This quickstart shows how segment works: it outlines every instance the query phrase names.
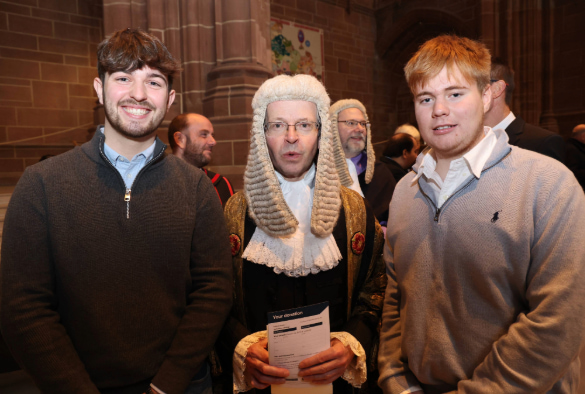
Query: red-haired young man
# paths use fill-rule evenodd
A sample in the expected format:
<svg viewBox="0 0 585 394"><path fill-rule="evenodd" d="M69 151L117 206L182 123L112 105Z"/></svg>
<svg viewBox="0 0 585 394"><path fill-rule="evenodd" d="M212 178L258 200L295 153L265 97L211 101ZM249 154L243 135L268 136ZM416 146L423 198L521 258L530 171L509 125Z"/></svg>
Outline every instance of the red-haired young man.
<svg viewBox="0 0 585 394"><path fill-rule="evenodd" d="M419 393L576 393L579 377L579 350L584 334L585 310L585 245L581 240L585 227L585 197L571 172L557 160L510 145L506 132L483 126L484 115L491 101L491 90L489 85L490 55L484 44L454 36L440 36L424 43L405 68L406 78L414 97L414 106L420 133L429 146L418 157L413 169L398 185L391 203L384 255L388 276L380 338L379 383L386 394Z"/></svg>

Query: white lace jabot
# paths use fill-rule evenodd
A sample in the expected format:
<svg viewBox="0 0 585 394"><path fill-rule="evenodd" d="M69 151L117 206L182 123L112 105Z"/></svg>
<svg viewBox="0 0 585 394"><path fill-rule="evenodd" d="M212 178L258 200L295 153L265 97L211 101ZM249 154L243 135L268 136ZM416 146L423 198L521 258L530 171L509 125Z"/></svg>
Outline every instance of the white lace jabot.
<svg viewBox="0 0 585 394"><path fill-rule="evenodd" d="M312 166L302 180L294 182L290 182L284 179L280 173L276 172L284 197L285 201L300 224L292 236L284 238L271 237L258 227L256 229L242 256L245 259L254 263L274 268L274 272L278 274L282 273L292 277L305 276L334 268L342 257L332 234L324 238L320 238L311 233L310 224L315 178L315 165Z"/></svg>

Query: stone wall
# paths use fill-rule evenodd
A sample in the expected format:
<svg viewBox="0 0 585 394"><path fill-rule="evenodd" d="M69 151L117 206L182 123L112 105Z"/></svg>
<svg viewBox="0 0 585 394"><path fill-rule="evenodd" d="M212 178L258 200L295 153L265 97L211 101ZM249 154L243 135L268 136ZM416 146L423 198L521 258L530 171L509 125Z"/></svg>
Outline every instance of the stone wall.
<svg viewBox="0 0 585 394"><path fill-rule="evenodd" d="M0 185L14 184L26 166L36 163L42 155L61 153L87 140L88 129L93 129L94 119L93 109L97 103L92 85L96 70L96 48L102 37L102 0L0 0Z"/></svg>
<svg viewBox="0 0 585 394"><path fill-rule="evenodd" d="M565 136L569 136L575 125L585 123L585 42L583 38L583 22L585 18L585 2L577 0L556 1L556 8L554 13L551 17L554 25L554 30L552 34L552 64L551 69L552 85L550 91L552 98L552 114L557 122L559 132ZM585 394L585 383L583 383L583 391Z"/></svg>
<svg viewBox="0 0 585 394"><path fill-rule="evenodd" d="M378 57L375 67L375 80L374 95L376 116L380 123L381 138L387 139L399 125L406 123L416 125L412 95L406 83L403 68L422 43L431 38L441 34L457 34L477 39L480 35L480 2L476 0L440 1L412 0L407 2L401 1L381 1L376 12L377 32L376 50Z"/></svg>
<svg viewBox="0 0 585 394"><path fill-rule="evenodd" d="M160 37L182 64L184 72L176 81L177 99L158 134L165 141L168 121L179 112L199 112L209 117L214 125L218 142L211 168L227 175L241 188L241 178L247 158L248 134L252 117L250 103L256 88L270 75L269 45L270 33L268 24L271 17L324 30L325 85L333 102L342 98L357 98L365 103L372 123L374 143L383 143L398 125L407 122L416 124L411 96L403 76L403 66L423 41L438 34L453 33L483 40L495 56L510 62L517 72L517 89L512 105L513 110L530 122L568 136L574 125L585 122L585 46L581 39L580 22L585 16L585 3L580 0L457 0L446 2L434 0L40 0L0 0L0 185L14 185L25 167L34 163L44 154L63 152L87 140L94 125L103 121L103 111L97 105L91 82L96 75L95 52L98 43L107 34L124 27L141 27Z"/></svg>
<svg viewBox="0 0 585 394"><path fill-rule="evenodd" d="M354 0L350 2L343 0L271 0L271 17L322 29L324 33L324 62L325 74L324 83L333 103L340 99L354 98L362 101L368 110L368 114L372 122L373 140L378 140L380 123L374 115L376 106L374 99L374 66L376 59L375 47L376 39L376 22L374 14L374 0Z"/></svg>

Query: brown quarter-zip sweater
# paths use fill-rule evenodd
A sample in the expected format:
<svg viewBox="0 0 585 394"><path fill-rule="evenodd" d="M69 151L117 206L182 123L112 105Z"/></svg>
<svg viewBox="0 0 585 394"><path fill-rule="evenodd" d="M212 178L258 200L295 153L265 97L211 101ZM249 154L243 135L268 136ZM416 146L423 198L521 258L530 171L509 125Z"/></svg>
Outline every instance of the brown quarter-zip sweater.
<svg viewBox="0 0 585 394"><path fill-rule="evenodd" d="M168 394L182 394L210 351L230 308L232 300L232 272L229 242L221 207L214 189L205 174L173 156L164 154L164 144L157 139L153 160L144 167L135 180L129 201L123 179L103 155L104 136L98 131L92 140L82 146L28 168L17 185L6 214L2 248L0 322L4 337L15 357L32 377L43 393L76 394L118 393L138 394L144 392L151 382Z"/></svg>

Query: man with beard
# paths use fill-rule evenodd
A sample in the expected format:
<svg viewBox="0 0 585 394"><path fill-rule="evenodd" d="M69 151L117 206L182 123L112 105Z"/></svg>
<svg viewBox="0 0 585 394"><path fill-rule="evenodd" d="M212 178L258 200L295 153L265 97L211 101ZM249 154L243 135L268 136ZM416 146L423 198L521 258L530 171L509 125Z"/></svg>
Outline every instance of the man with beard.
<svg viewBox="0 0 585 394"><path fill-rule="evenodd" d="M335 161L342 185L350 188L356 191L370 203L376 217L382 226L387 226L389 204L396 185L396 180L386 165L375 159L375 154L372 143L370 124L365 107L360 101L353 99L346 99L338 101L331 106L330 113L331 125L334 138Z"/></svg>
<svg viewBox="0 0 585 394"><path fill-rule="evenodd" d="M172 88L173 75L181 68L158 39L140 30L128 28L115 33L98 46L98 75L93 85L106 113L105 125L97 130L91 141L66 153L27 168L15 189L6 214L2 251L0 320L6 341L18 362L32 377L42 393L77 394L137 394L152 392L171 394L199 393L211 384L206 360L231 305L231 265L227 232L215 191L205 175L180 159L164 153L166 146L154 135L176 95Z"/></svg>
<svg viewBox="0 0 585 394"><path fill-rule="evenodd" d="M413 95L415 114L421 135L428 146L418 157L412 171L400 181L390 207L389 219L394 225L388 228L384 253L388 278L380 336L379 383L386 394L419 393L576 393L579 380L579 351L584 336L585 312L585 247L581 237L585 232L585 197L572 173L557 160L509 144L506 131L484 126L484 115L491 103L490 74L490 54L484 44L457 36L440 36L425 42L405 66L406 79Z"/></svg>
<svg viewBox="0 0 585 394"><path fill-rule="evenodd" d="M174 118L169 126L168 133L168 139L174 155L182 159L196 167L202 169L214 185L222 206L225 206L226 202L234 194L233 189L229 181L224 177L205 168L204 167L212 160L212 150L216 143L213 127L209 119L201 115L193 113L181 114Z"/></svg>
<svg viewBox="0 0 585 394"><path fill-rule="evenodd" d="M383 233L370 208L358 194L340 185L333 157L333 139L328 118L330 100L323 86L316 78L306 75L287 76L282 75L265 81L255 95L252 104L254 111L250 148L244 179L244 191L236 194L228 201L225 210L230 236L234 273L234 307L217 344L225 379L224 392L246 391L252 388L270 392L270 386L283 384L291 371L270 364L266 336L267 313L329 301L331 336L330 348L300 362L299 377L318 386L333 383L334 393L353 393L352 386L359 387L376 365L372 353L377 343L377 331L385 283L384 267L381 258ZM234 367L232 384L232 362Z"/></svg>

